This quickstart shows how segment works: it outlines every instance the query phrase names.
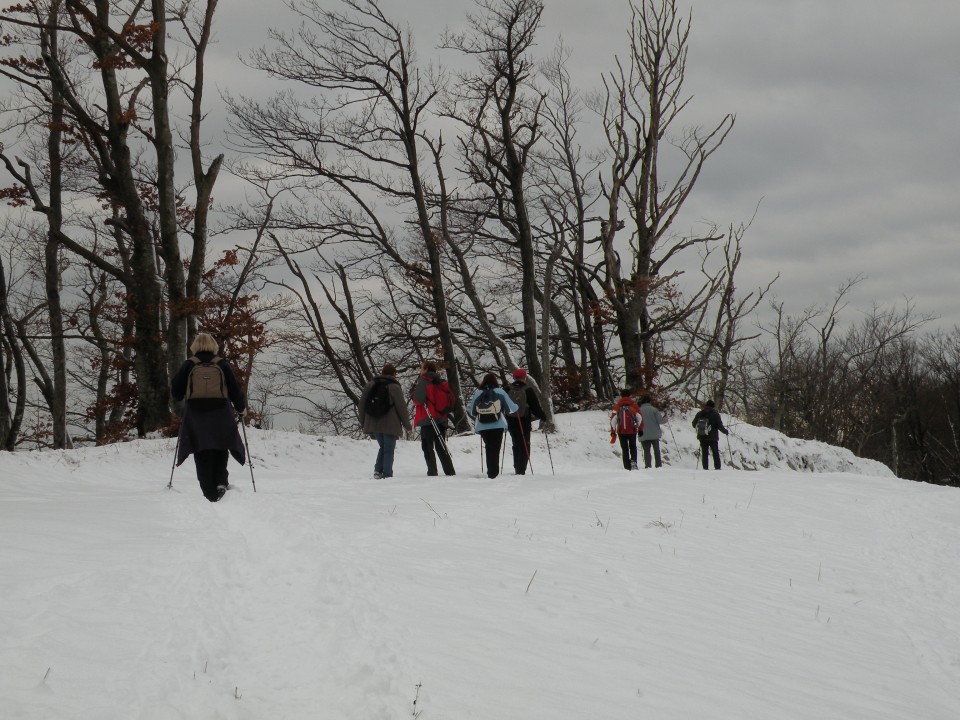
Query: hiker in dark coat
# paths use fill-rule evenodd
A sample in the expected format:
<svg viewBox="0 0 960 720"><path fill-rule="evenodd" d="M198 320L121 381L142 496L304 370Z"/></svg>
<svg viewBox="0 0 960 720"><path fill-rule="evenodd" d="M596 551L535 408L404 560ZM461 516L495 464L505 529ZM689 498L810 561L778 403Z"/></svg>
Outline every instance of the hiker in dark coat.
<svg viewBox="0 0 960 720"><path fill-rule="evenodd" d="M401 386L396 379L396 368L387 362L383 367L380 375L374 377L364 388L361 394L358 408L359 418L363 432L373 436L379 446L374 469L374 478L389 478L393 476L393 466L396 443L403 431L412 432L412 428L408 410ZM379 384L385 387L390 406L383 415L376 417L368 412L368 398Z"/></svg>
<svg viewBox="0 0 960 720"><path fill-rule="evenodd" d="M660 441L662 437L662 430L661 425L664 421L664 417L659 409L652 404L651 399L645 395L641 400L639 408L642 419L643 432L641 442L645 470L651 468L651 460L653 459L656 468L662 467L662 463L660 447Z"/></svg>
<svg viewBox="0 0 960 720"><path fill-rule="evenodd" d="M411 389L410 396L414 404L414 426L420 430L421 445L427 467L427 476L437 476L437 458L447 476L455 475L455 469L446 446L445 439L450 412L454 409L455 399L448 383L438 371L436 363L429 361L423 361L419 377Z"/></svg>
<svg viewBox="0 0 960 720"><path fill-rule="evenodd" d="M527 381L527 371L522 368L517 368L513 374L513 382L508 386L507 391L512 400L518 405L519 409L516 414L507 416L507 423L512 443L514 471L518 475L524 475L530 456L532 419L543 421L544 414L536 392Z"/></svg>
<svg viewBox="0 0 960 720"><path fill-rule="evenodd" d="M700 443L701 462L704 470L708 470L708 453L712 455L715 470L719 470L721 466L719 447L719 432L729 435L729 430L724 426L720 415L715 408L714 400L707 400L702 409L695 415L692 424L697 432L697 436Z"/></svg>
<svg viewBox="0 0 960 720"><path fill-rule="evenodd" d="M481 436L485 454L488 478L494 479L499 475L500 465L500 453L504 434L507 424L505 417L516 412L519 408L505 391L499 387L499 381L494 373L488 373L484 377L468 404L468 414L475 419L474 431ZM491 397L501 407L495 416L487 416L479 410L489 389Z"/></svg>
<svg viewBox="0 0 960 720"><path fill-rule="evenodd" d="M176 461L178 466L193 453L199 483L204 496L211 502L219 501L228 488L228 453L242 466L246 461L245 448L237 427L238 419L236 414L242 414L246 407L245 394L228 362L217 355L218 347L216 340L208 333L199 333L190 346L193 357L185 361L171 381L171 394L176 401L182 401L187 396L190 373L200 363L209 363L218 358L216 365L222 370L228 397L187 399L183 407L178 451Z"/></svg>

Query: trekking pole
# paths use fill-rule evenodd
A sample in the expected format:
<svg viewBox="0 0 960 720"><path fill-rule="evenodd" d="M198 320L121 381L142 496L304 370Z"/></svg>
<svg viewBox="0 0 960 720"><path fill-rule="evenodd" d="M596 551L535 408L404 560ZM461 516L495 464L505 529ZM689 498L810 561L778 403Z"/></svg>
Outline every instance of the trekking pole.
<svg viewBox="0 0 960 720"><path fill-rule="evenodd" d="M680 451L678 446L676 442L674 434L673 434L671 425L665 423L666 426L671 435L673 445L678 455Z"/></svg>
<svg viewBox="0 0 960 720"><path fill-rule="evenodd" d="M485 470L484 466L485 448L484 440L482 435L479 435L481 447L480 459L481 463L481 474L483 474Z"/></svg>
<svg viewBox="0 0 960 720"><path fill-rule="evenodd" d="M725 433L726 441L728 448L729 463L731 467L735 467L733 464L733 457L729 439L729 433Z"/></svg>
<svg viewBox="0 0 960 720"><path fill-rule="evenodd" d="M246 452L246 460L249 467L253 489L256 493L256 487L254 477L252 456L250 452L245 429L245 424L242 417L237 412L237 419L242 429L243 439Z"/></svg>
<svg viewBox="0 0 960 720"><path fill-rule="evenodd" d="M435 435L447 458L448 462L452 465L452 458L449 452L444 436L440 431L438 425L426 404L424 404L424 408L433 428Z"/></svg>
<svg viewBox="0 0 960 720"><path fill-rule="evenodd" d="M183 427L182 417L178 430L177 441L175 447L175 451L171 470L170 479L167 486L167 489L172 489L172 484L174 472L179 451L179 449Z"/></svg>
<svg viewBox="0 0 960 720"><path fill-rule="evenodd" d="M549 441L549 435L545 427L543 430L546 442L546 446L548 451L548 456L550 461L551 471L554 476L555 473Z"/></svg>
<svg viewBox="0 0 960 720"><path fill-rule="evenodd" d="M523 443L524 448L530 469L531 476L535 474L530 453L530 449L529 445L527 441L526 434L524 433L522 420L518 419L518 425Z"/></svg>

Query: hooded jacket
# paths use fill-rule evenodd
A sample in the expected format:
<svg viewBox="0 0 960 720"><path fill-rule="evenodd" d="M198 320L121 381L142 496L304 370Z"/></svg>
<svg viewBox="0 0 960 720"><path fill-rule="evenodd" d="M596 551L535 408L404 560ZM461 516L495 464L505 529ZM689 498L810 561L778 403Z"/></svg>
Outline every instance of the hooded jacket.
<svg viewBox="0 0 960 720"><path fill-rule="evenodd" d="M358 407L358 415L362 430L366 434L383 433L398 437L402 435L403 430L412 431L408 408L400 384L393 376L377 375L365 386L361 394ZM366 401L368 396L377 382L386 382L391 406L383 417L374 417L366 414Z"/></svg>

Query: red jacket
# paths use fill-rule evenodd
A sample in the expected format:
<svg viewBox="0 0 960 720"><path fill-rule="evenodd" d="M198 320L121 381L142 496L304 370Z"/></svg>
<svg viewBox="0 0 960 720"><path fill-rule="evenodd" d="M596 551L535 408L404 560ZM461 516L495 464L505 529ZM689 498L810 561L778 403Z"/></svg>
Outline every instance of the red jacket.
<svg viewBox="0 0 960 720"><path fill-rule="evenodd" d="M443 377L436 373L421 374L412 389L410 394L414 404L414 426L418 427L429 424L431 417L436 423L445 425L448 421L449 413L453 411L455 399L448 383Z"/></svg>

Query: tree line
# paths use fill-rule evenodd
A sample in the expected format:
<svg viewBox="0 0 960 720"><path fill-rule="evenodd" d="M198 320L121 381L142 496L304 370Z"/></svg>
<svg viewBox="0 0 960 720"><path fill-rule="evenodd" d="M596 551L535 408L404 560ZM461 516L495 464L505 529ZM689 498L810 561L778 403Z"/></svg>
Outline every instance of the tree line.
<svg viewBox="0 0 960 720"><path fill-rule="evenodd" d="M721 114L708 127L684 124L690 97L683 91L693 19L670 0L629 0L629 23L612 66L586 92L574 85L568 48L545 46L542 0L478 0L460 30L429 39L450 59L441 68L420 61L414 31L374 0L294 0L289 6L300 25L290 32L272 31L244 63L281 89L267 99L227 94L228 127L207 128L206 59L217 21L218 0L43 0L0 11L5 51L0 67L11 88L1 105L7 212L0 259L0 447L69 445L177 430L168 382L198 330L212 332L237 367L261 426L283 413L297 413L305 429L355 433L358 392L385 361L412 370L425 358L441 361L458 402L454 418L465 429L464 399L482 374L525 367L542 389L548 415L606 405L625 384L678 412L710 394L725 411L794 435L833 442L893 464L904 476L936 482L954 481L957 403L920 423L929 404L904 398L947 382L943 365L927 362L935 346L946 363L951 335L919 338L924 319L904 311L875 309L861 327L839 331L845 289L832 307L791 314L770 295L772 283L743 292L735 283L751 221L721 221L687 227L683 212L706 164L735 127L734 114ZM234 205L214 203L216 183L224 171L243 181L246 198ZM895 391L885 385L908 365L917 381ZM757 327L752 317L771 303L775 325ZM897 397L896 419L877 405Z"/></svg>

